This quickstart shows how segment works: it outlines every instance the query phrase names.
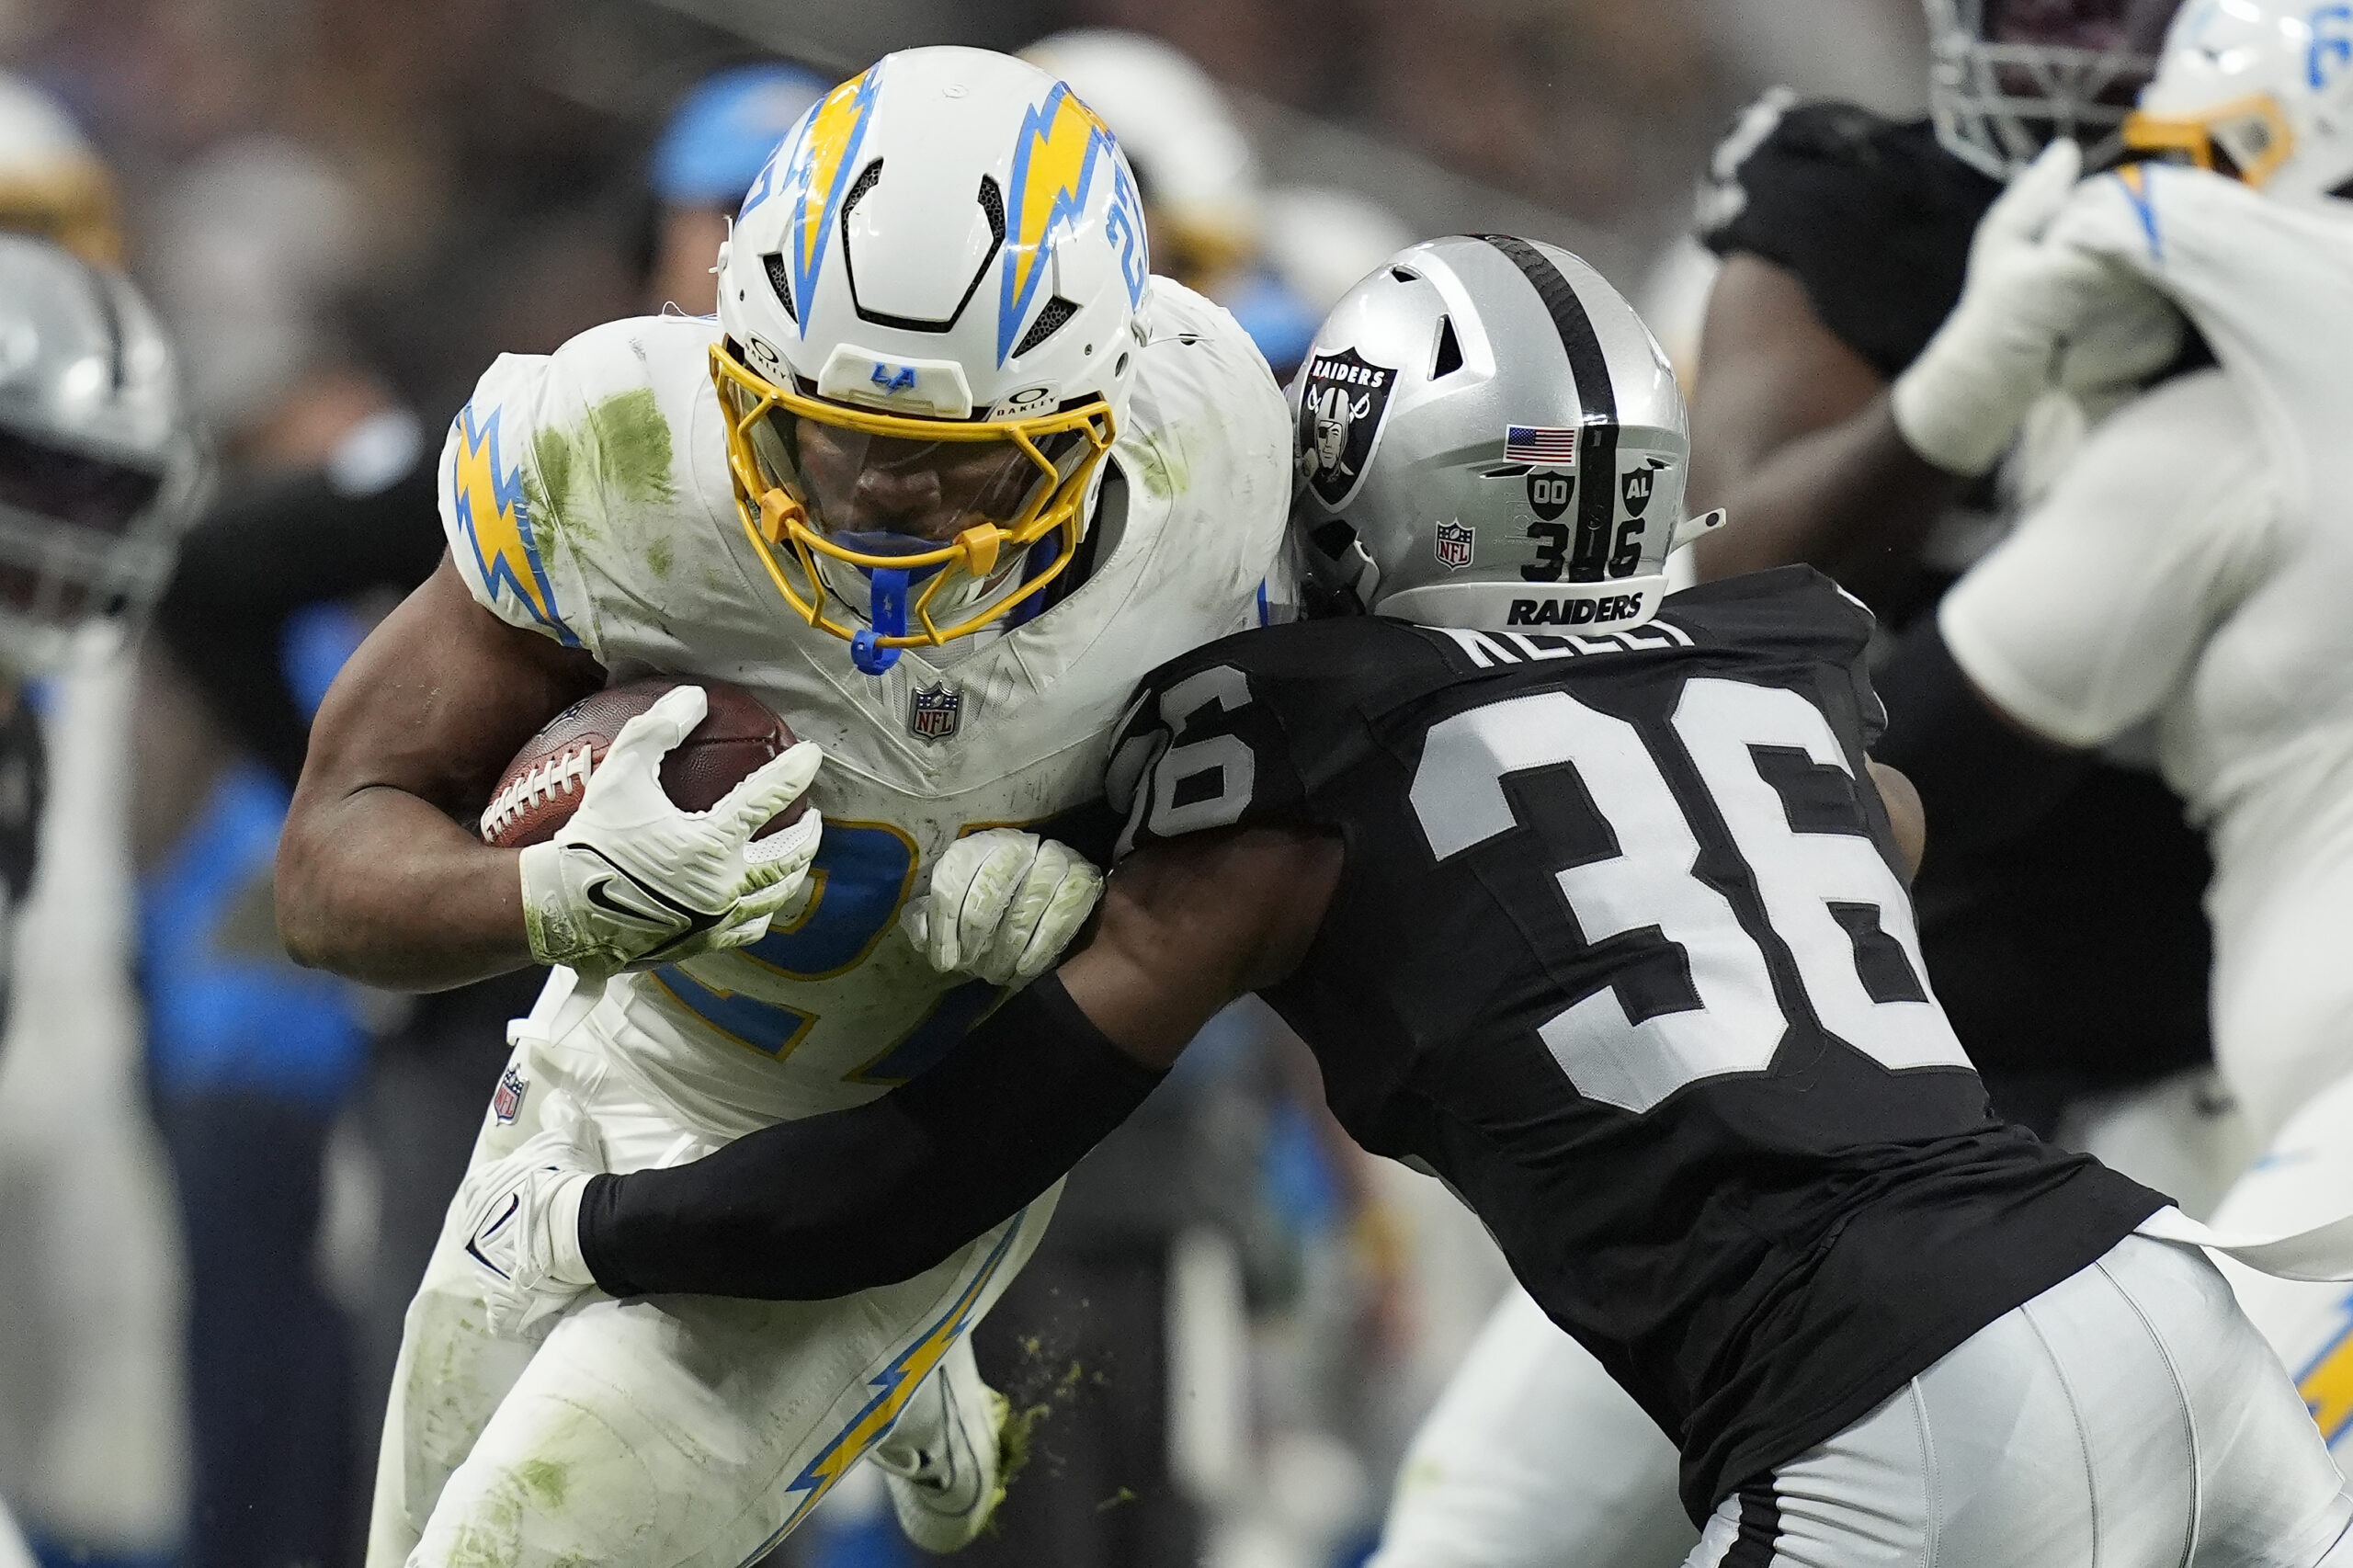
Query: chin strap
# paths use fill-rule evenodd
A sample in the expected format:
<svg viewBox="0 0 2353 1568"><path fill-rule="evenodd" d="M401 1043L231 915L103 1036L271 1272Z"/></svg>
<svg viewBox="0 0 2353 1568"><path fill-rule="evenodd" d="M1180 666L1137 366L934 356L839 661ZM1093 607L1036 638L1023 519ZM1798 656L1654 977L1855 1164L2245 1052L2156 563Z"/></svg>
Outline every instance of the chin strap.
<svg viewBox="0 0 2353 1568"><path fill-rule="evenodd" d="M1678 549L1723 526L1727 519L1725 508L1717 508L1695 517L1687 517L1677 525L1670 541L1669 550Z"/></svg>
<svg viewBox="0 0 2353 1568"><path fill-rule="evenodd" d="M903 636L906 634L906 597L910 573L904 569L876 568L870 572L870 628L857 631L852 638L852 662L861 673L877 677L891 669L900 658L901 649L879 647L878 641L881 636Z"/></svg>

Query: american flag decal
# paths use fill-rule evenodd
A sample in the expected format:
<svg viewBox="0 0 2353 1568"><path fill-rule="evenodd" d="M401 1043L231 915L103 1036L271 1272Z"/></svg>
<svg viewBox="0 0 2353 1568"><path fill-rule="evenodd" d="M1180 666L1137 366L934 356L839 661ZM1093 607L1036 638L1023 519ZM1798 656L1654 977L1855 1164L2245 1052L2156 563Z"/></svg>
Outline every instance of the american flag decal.
<svg viewBox="0 0 2353 1568"><path fill-rule="evenodd" d="M1507 461L1537 463L1574 470L1576 460L1576 429L1573 427L1554 427L1507 426L1505 455Z"/></svg>

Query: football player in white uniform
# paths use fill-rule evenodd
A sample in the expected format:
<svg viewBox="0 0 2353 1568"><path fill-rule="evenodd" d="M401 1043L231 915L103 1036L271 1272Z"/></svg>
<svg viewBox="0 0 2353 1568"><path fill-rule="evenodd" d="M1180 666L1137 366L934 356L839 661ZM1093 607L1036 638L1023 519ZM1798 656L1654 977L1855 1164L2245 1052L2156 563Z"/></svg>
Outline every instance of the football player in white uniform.
<svg viewBox="0 0 2353 1568"><path fill-rule="evenodd" d="M2353 460L2342 434L2353 421L2353 14L2313 0L2195 0L2176 17L2159 72L2125 131L2128 143L2191 166L2145 162L2081 187L2052 235L2120 263L2172 297L2204 334L2222 365L2167 381L2113 416L2089 441L2044 502L1943 601L1940 625L1958 664L1997 712L2059 746L2092 747L2154 719L2164 772L2210 833L2216 871L2207 900L2214 928L2213 1035L2219 1068L2270 1152L2217 1210L2218 1229L2277 1234L2341 1213L2353 1173L2341 1145L2353 1094L2353 972L2344 950L2353 922ZM2249 1314L2271 1339L2334 1444L2353 1422L2353 1343L2344 1287L2292 1284L2233 1268Z"/></svg>
<svg viewBox="0 0 2353 1568"><path fill-rule="evenodd" d="M902 934L903 905L940 877L1026 882L1034 912L1094 890L1085 864L997 827L1053 818L1097 797L1111 727L1140 676L1173 653L1265 619L1290 483L1288 417L1270 373L1230 316L1148 271L1139 197L1115 142L1064 84L989 51L935 47L889 56L814 106L756 181L720 259L720 316L623 320L585 333L549 357L502 357L455 423L442 462L448 559L358 653L321 710L278 866L282 929L299 958L377 983L431 989L538 960L563 966L528 1021L476 1147L477 1170L545 1128L581 1127L617 1170L676 1163L773 1121L856 1105L921 1072L1000 997L1020 955L976 963L947 923ZM979 1383L963 1337L1035 1244L1052 1195L917 1278L841 1301L800 1304L598 1299L551 1314L506 1287L518 1234L555 1221L517 1194L460 1194L409 1319L380 1463L369 1563L739 1565L790 1529L863 1453L877 1456L911 1536L937 1550L966 1541L994 1506L1001 1403ZM508 756L554 713L588 690L651 672L725 678L754 690L804 738L706 814L672 806L654 769L704 711L699 688L676 691L625 727L552 844L492 850L452 816L480 810ZM750 832L804 792L818 812L755 846Z"/></svg>

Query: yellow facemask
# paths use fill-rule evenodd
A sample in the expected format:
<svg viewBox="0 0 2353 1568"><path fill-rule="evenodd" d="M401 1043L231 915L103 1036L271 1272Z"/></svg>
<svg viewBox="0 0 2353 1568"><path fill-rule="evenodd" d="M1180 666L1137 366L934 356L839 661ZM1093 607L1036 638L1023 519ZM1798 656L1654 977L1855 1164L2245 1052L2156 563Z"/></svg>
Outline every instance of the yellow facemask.
<svg viewBox="0 0 2353 1568"><path fill-rule="evenodd" d="M1112 411L1101 401L1033 416L988 422L922 418L869 411L804 394L746 366L730 342L711 347L711 374L721 400L734 498L743 528L781 596L806 622L851 642L853 661L863 673L880 676L908 647L935 646L977 631L1029 601L1069 568L1085 530L1084 505L1093 476L1117 436ZM1009 520L979 516L941 543L878 554L828 538L812 515L816 500L769 422L780 415L864 437L912 443L998 444L1017 453L1037 475ZM957 607L1021 564L1030 546L1058 534L1061 547L1052 563L963 619L954 619ZM870 583L866 627L847 625L827 613L827 598L844 599L838 586L821 568L821 556L854 569ZM917 581L923 585L910 608L906 590Z"/></svg>
<svg viewBox="0 0 2353 1568"><path fill-rule="evenodd" d="M2259 189L2288 159L2295 144L2295 136L2277 101L2268 92L2234 100L2194 115L2163 116L2136 110L2125 119L2120 135L2126 148L2234 176Z"/></svg>

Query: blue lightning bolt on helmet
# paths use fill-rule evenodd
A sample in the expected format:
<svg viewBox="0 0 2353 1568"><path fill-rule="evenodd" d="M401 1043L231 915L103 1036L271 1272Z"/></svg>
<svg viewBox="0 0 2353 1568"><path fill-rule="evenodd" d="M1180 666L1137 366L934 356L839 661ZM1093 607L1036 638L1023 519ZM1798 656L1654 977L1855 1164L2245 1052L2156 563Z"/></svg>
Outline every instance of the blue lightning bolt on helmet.
<svg viewBox="0 0 2353 1568"><path fill-rule="evenodd" d="M1149 267L1136 184L1112 136L1062 81L1009 55L942 46L894 53L829 93L803 118L755 182L720 258L722 342L711 352L741 522L785 601L809 623L849 641L858 668L880 675L908 647L938 646L1034 614L1046 586L1070 566L1086 528L1100 467L1127 413Z"/></svg>

